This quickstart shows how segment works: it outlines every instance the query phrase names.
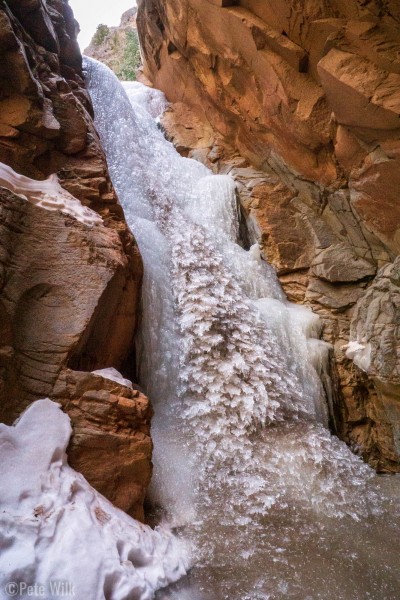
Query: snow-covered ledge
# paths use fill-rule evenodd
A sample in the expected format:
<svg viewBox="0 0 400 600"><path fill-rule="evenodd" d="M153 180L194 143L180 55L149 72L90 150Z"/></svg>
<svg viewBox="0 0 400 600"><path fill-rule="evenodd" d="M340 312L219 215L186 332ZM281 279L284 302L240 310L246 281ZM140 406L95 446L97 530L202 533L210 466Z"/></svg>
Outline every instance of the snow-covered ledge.
<svg viewBox="0 0 400 600"><path fill-rule="evenodd" d="M39 588L41 597L52 598L57 585L63 585L64 594L78 599L93 600L134 598L138 600L150 600L156 590L178 580L187 570L185 547L166 529L154 530L134 520L116 508L90 486L83 476L71 469L67 463L66 449L71 433L70 419L55 402L45 399L33 403L13 426L0 425L0 537L2 550L0 554L0 598L3 591L18 597L27 595L29 586Z"/></svg>
<svg viewBox="0 0 400 600"><path fill-rule="evenodd" d="M6 188L22 198L47 210L54 211L58 210L74 218L78 221L88 226L94 226L102 223L102 218L94 211L82 205L80 201L64 189L63 189L58 180L57 175L53 174L48 179L41 181L31 179L18 173L8 166L0 162L0 186Z"/></svg>
<svg viewBox="0 0 400 600"><path fill-rule="evenodd" d="M132 389L132 381L128 380L129 379L124 378L122 374L114 368L110 367L111 368L106 368L99 370L93 371L92 374L93 374L125 386Z"/></svg>

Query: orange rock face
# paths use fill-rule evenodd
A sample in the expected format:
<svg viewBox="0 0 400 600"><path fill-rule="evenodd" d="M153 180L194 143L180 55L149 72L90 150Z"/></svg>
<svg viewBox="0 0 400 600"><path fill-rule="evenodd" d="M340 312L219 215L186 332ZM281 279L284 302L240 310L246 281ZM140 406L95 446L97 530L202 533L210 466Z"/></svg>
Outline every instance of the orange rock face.
<svg viewBox="0 0 400 600"><path fill-rule="evenodd" d="M102 225L90 228L57 211L52 212L32 204L19 196L0 188L0 249L1 253L0 298L2 329L6 332L0 341L0 351L3 381L0 406L0 414L4 422L12 422L33 399L49 396L60 371L67 363L78 369L91 370L121 364L131 348L136 311L134 300L138 284L132 266L131 257L126 255L117 232Z"/></svg>
<svg viewBox="0 0 400 600"><path fill-rule="evenodd" d="M379 268L391 263L400 251L399 155L400 147L400 41L399 36L400 4L389 2L262 0L215 1L207 0L177 0L165 3L160 0L141 0L138 11L138 27L144 54L143 76L165 92L172 105L162 120L166 132L181 153L202 161L216 172L229 173L235 178L251 238L260 242L264 257L275 266L289 300L308 304L324 319L324 338L332 344L332 378L335 390L336 431L378 469L386 471L399 470L398 415L392 404L400 401L396 385L362 371L346 357L344 347L350 340L350 324ZM380 392L383 385L391 389L390 395Z"/></svg>
<svg viewBox="0 0 400 600"><path fill-rule="evenodd" d="M53 392L54 399L58 401L71 418L73 429L73 434L67 451L69 463L76 470L82 473L91 485L109 499L116 506L127 512L136 519L144 520L143 505L146 489L150 482L152 446L150 434L150 426L152 411L148 398L139 391L107 379L96 374L65 370L60 375Z"/></svg>
<svg viewBox="0 0 400 600"><path fill-rule="evenodd" d="M60 398L72 417L76 428L71 450L72 463L101 491L120 507L142 518L144 492L150 477L151 444L149 436L150 411L148 400L139 393L87 374L78 373L72 383L72 370L61 387L60 378L67 367L81 371L121 366L132 353L142 275L142 261L135 241L129 230L108 175L106 162L92 119L92 107L82 76L81 56L76 40L76 24L67 0L11 0L0 5L0 160L19 174L40 181L55 173L63 187L77 200L101 216L97 225L89 226L60 210L49 210L32 202L15 187L0 187L0 420L9 424L34 400L44 397Z"/></svg>

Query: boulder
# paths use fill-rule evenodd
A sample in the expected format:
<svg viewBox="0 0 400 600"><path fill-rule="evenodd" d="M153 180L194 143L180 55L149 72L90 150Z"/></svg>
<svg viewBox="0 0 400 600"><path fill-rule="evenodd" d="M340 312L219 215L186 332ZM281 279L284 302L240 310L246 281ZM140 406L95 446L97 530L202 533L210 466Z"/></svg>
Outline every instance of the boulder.
<svg viewBox="0 0 400 600"><path fill-rule="evenodd" d="M372 278L376 272L376 266L371 262L357 256L350 245L343 243L334 244L319 252L314 259L311 268L313 274L320 279L333 283L343 283L360 281L366 278Z"/></svg>
<svg viewBox="0 0 400 600"><path fill-rule="evenodd" d="M34 399L50 395L62 367L71 364L78 368L93 369L114 365L119 367L130 351L136 320L136 308L132 301L138 282L135 278L135 257L126 255L117 232L101 223L90 226L55 206L56 210L48 210L4 188L0 188L0 298L3 328L8 332L0 341L4 357L2 363L2 392L0 402L1 421L9 423Z"/></svg>
<svg viewBox="0 0 400 600"><path fill-rule="evenodd" d="M152 467L151 463L152 445L150 434L150 426L152 411L148 398L138 389L108 378L107 373L103 375L92 373L62 370L51 395L59 403L71 419L73 433L67 450L69 463L74 469L81 473L93 487L106 497L117 507L139 520L144 521L143 503L147 487L150 482Z"/></svg>

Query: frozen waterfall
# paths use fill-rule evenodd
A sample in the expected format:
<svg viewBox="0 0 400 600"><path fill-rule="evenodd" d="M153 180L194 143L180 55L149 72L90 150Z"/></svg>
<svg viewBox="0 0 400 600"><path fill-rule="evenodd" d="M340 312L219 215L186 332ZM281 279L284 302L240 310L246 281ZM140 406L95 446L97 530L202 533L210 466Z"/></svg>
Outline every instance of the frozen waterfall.
<svg viewBox="0 0 400 600"><path fill-rule="evenodd" d="M156 407L153 428L155 472L151 492L152 504L161 508L164 519L191 545L192 573L176 589L165 592L159 598L223 600L299 599L392 600L400 593L399 577L393 551L396 541L396 512L387 480L380 479L327 430L327 407L319 375L327 356L327 346L319 340L319 319L305 308L287 303L273 269L261 260L257 246L246 252L238 243L238 208L234 183L228 176L213 176L207 168L193 160L182 158L157 128L156 118L167 106L162 94L136 83L122 85L104 65L85 58L86 77L95 109L95 121L105 150L112 179L142 254L145 267L142 322L138 349L139 377Z"/></svg>

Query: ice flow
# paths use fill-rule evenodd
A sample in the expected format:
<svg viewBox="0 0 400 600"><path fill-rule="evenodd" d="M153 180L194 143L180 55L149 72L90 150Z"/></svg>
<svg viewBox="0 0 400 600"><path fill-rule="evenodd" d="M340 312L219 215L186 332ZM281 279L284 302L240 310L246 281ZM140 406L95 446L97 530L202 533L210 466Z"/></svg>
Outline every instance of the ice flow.
<svg viewBox="0 0 400 600"><path fill-rule="evenodd" d="M287 303L273 269L261 260L257 246L246 252L238 243L238 208L234 183L228 176L214 176L205 166L179 155L157 127L156 118L167 106L161 93L136 83L122 85L106 67L91 59L85 59L86 77L95 110L95 120L106 154L110 173L131 228L139 244L144 261L143 316L138 346L139 378L156 406L153 428L155 473L151 493L152 503L163 508L165 518L191 542L194 579L208 596L199 596L189 584L188 598L227 598L234 600L291 597L304 599L305 580L317 599L332 597L318 587L319 565L313 574L311 565L289 580L286 554L310 539L313 520L319 519L321 529L342 518L345 537L349 523L377 518L382 510L372 471L326 430L327 410L319 373L326 361L327 346L318 340L320 326L317 317L306 309ZM276 522L283 524L278 545L274 544ZM330 575L349 569L350 558Z"/></svg>

